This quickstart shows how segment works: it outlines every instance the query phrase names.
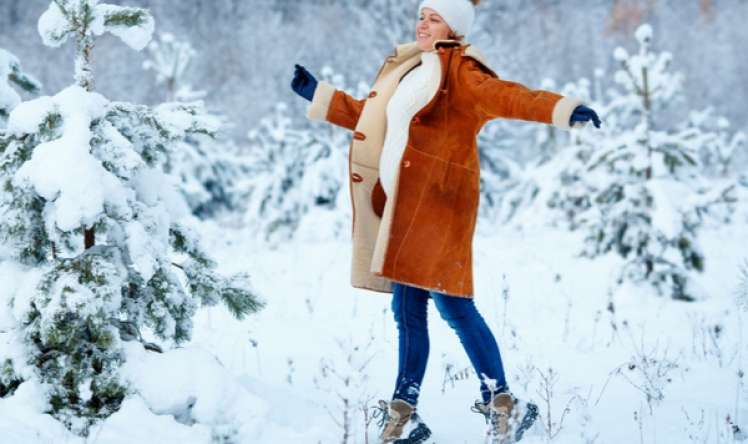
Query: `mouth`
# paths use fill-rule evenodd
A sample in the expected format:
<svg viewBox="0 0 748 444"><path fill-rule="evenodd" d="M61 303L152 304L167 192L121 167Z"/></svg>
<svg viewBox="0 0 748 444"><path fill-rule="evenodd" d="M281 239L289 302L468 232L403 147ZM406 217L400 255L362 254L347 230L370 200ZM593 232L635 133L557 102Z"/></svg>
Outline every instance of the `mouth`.
<svg viewBox="0 0 748 444"><path fill-rule="evenodd" d="M431 36L428 34L419 32L418 34L417 32L417 37L420 38L428 38Z"/></svg>

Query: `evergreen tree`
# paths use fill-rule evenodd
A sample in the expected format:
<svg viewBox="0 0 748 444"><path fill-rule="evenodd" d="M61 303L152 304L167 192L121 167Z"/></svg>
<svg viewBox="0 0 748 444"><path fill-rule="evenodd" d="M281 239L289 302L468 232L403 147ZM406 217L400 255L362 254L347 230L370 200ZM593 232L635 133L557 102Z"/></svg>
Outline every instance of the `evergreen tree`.
<svg viewBox="0 0 748 444"><path fill-rule="evenodd" d="M23 91L35 94L39 92L41 88L41 83L29 74L23 72L18 58L11 53L1 48L0 49L0 129L6 125L8 115L11 110L21 102L21 98L18 94L11 86L15 86Z"/></svg>
<svg viewBox="0 0 748 444"><path fill-rule="evenodd" d="M223 131L228 123L224 117L205 111L201 118L210 122L214 130L210 134L189 132L175 149L164 165L165 170L178 181L178 186L193 213L200 217L211 217L222 210L235 210L238 206L236 191L234 187L242 168L242 160L237 154L237 148L226 136ZM158 41L151 41L148 46L150 58L144 62L143 69L154 71L158 84L163 85L166 100L182 103L191 103L203 110L204 106L202 98L206 95L205 91L194 90L187 79L187 73L193 59L197 53L187 41L180 40L170 33L161 33Z"/></svg>
<svg viewBox="0 0 748 444"><path fill-rule="evenodd" d="M690 272L703 272L705 259L698 245L698 232L706 213L717 211L729 213L734 199L734 184L709 184L699 161L699 151L707 138L701 129L686 125L670 128L656 119L671 104L681 103L682 74L669 71L671 56L668 52L656 53L651 50L652 28L643 24L635 33L640 48L637 54L629 55L622 47L615 50L615 57L622 67L614 76L622 91L613 91L609 111L604 118L609 131L601 140L586 166L588 182L597 185L587 217L588 232L584 254L590 258L613 250L626 259L617 281L648 282L659 292L680 300L693 300L702 296L690 277Z"/></svg>
<svg viewBox="0 0 748 444"><path fill-rule="evenodd" d="M201 107L194 104L169 103L152 108L123 102L111 102L93 90L92 53L95 37L109 31L135 49L143 49L150 38L154 24L148 10L104 4L94 0L54 0L39 21L39 31L45 43L57 47L72 37L76 44L75 84L52 97L44 96L18 105L9 116L7 132L0 139L0 239L19 268L18 274L34 280L33 290L13 293L11 302L18 325L13 335L17 343L9 349L23 352L0 357L3 364L0 391L6 395L23 380L32 380L46 387L50 412L72 430L85 436L91 423L116 411L128 390L117 374L123 358L122 341L143 340L141 332L147 328L165 345L182 343L190 339L192 318L199 304L212 305L222 301L238 318L255 311L263 305L251 291L246 274L226 278L216 273L216 265L200 246L183 200L171 186L161 167L173 153L176 143L192 133L210 134L214 130ZM159 352L161 345L145 343L146 348Z"/></svg>

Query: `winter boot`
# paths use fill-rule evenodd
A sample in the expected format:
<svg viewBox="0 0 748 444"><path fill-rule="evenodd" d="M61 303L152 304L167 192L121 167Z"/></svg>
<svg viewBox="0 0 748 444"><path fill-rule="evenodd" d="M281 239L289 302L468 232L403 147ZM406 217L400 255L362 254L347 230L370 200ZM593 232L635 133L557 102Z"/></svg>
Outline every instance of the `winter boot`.
<svg viewBox="0 0 748 444"><path fill-rule="evenodd" d="M483 414L489 427L487 434L488 441L492 444L511 444L520 441L523 435L534 423L538 415L538 407L534 403L522 401L509 392L503 392L495 395L491 401L487 404L477 400L472 410L478 413Z"/></svg>
<svg viewBox="0 0 748 444"><path fill-rule="evenodd" d="M425 442L430 437L431 432L415 411L417 409L407 402L399 399L394 399L389 404L383 400L379 400L378 412L374 412L374 417L380 417L379 426L383 428L379 438L379 444L420 444Z"/></svg>

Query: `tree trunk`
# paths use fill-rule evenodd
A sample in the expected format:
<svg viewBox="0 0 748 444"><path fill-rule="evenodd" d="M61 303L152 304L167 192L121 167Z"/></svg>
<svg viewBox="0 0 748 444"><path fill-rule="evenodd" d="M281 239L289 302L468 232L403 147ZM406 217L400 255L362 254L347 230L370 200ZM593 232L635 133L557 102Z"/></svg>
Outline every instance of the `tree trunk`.
<svg viewBox="0 0 748 444"><path fill-rule="evenodd" d="M86 23L79 32L77 36L77 49L75 73L75 79L79 86L90 92L94 89L92 62L93 38L88 32L88 27L89 23ZM84 246L86 250L95 245L95 230L93 226L84 230Z"/></svg>
<svg viewBox="0 0 748 444"><path fill-rule="evenodd" d="M85 249L89 249L95 245L95 229L93 227L85 229L84 234L84 245Z"/></svg>

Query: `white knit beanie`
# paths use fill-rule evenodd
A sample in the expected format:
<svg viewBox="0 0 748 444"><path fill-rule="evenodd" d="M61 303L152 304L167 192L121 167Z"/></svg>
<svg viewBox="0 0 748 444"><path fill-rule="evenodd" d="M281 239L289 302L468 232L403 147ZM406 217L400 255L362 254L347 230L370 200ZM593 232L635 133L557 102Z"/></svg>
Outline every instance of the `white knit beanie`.
<svg viewBox="0 0 748 444"><path fill-rule="evenodd" d="M426 7L433 9L443 18L452 30L458 35L467 36L471 29L475 18L475 8L473 4L470 0L423 0L419 8L419 13Z"/></svg>

